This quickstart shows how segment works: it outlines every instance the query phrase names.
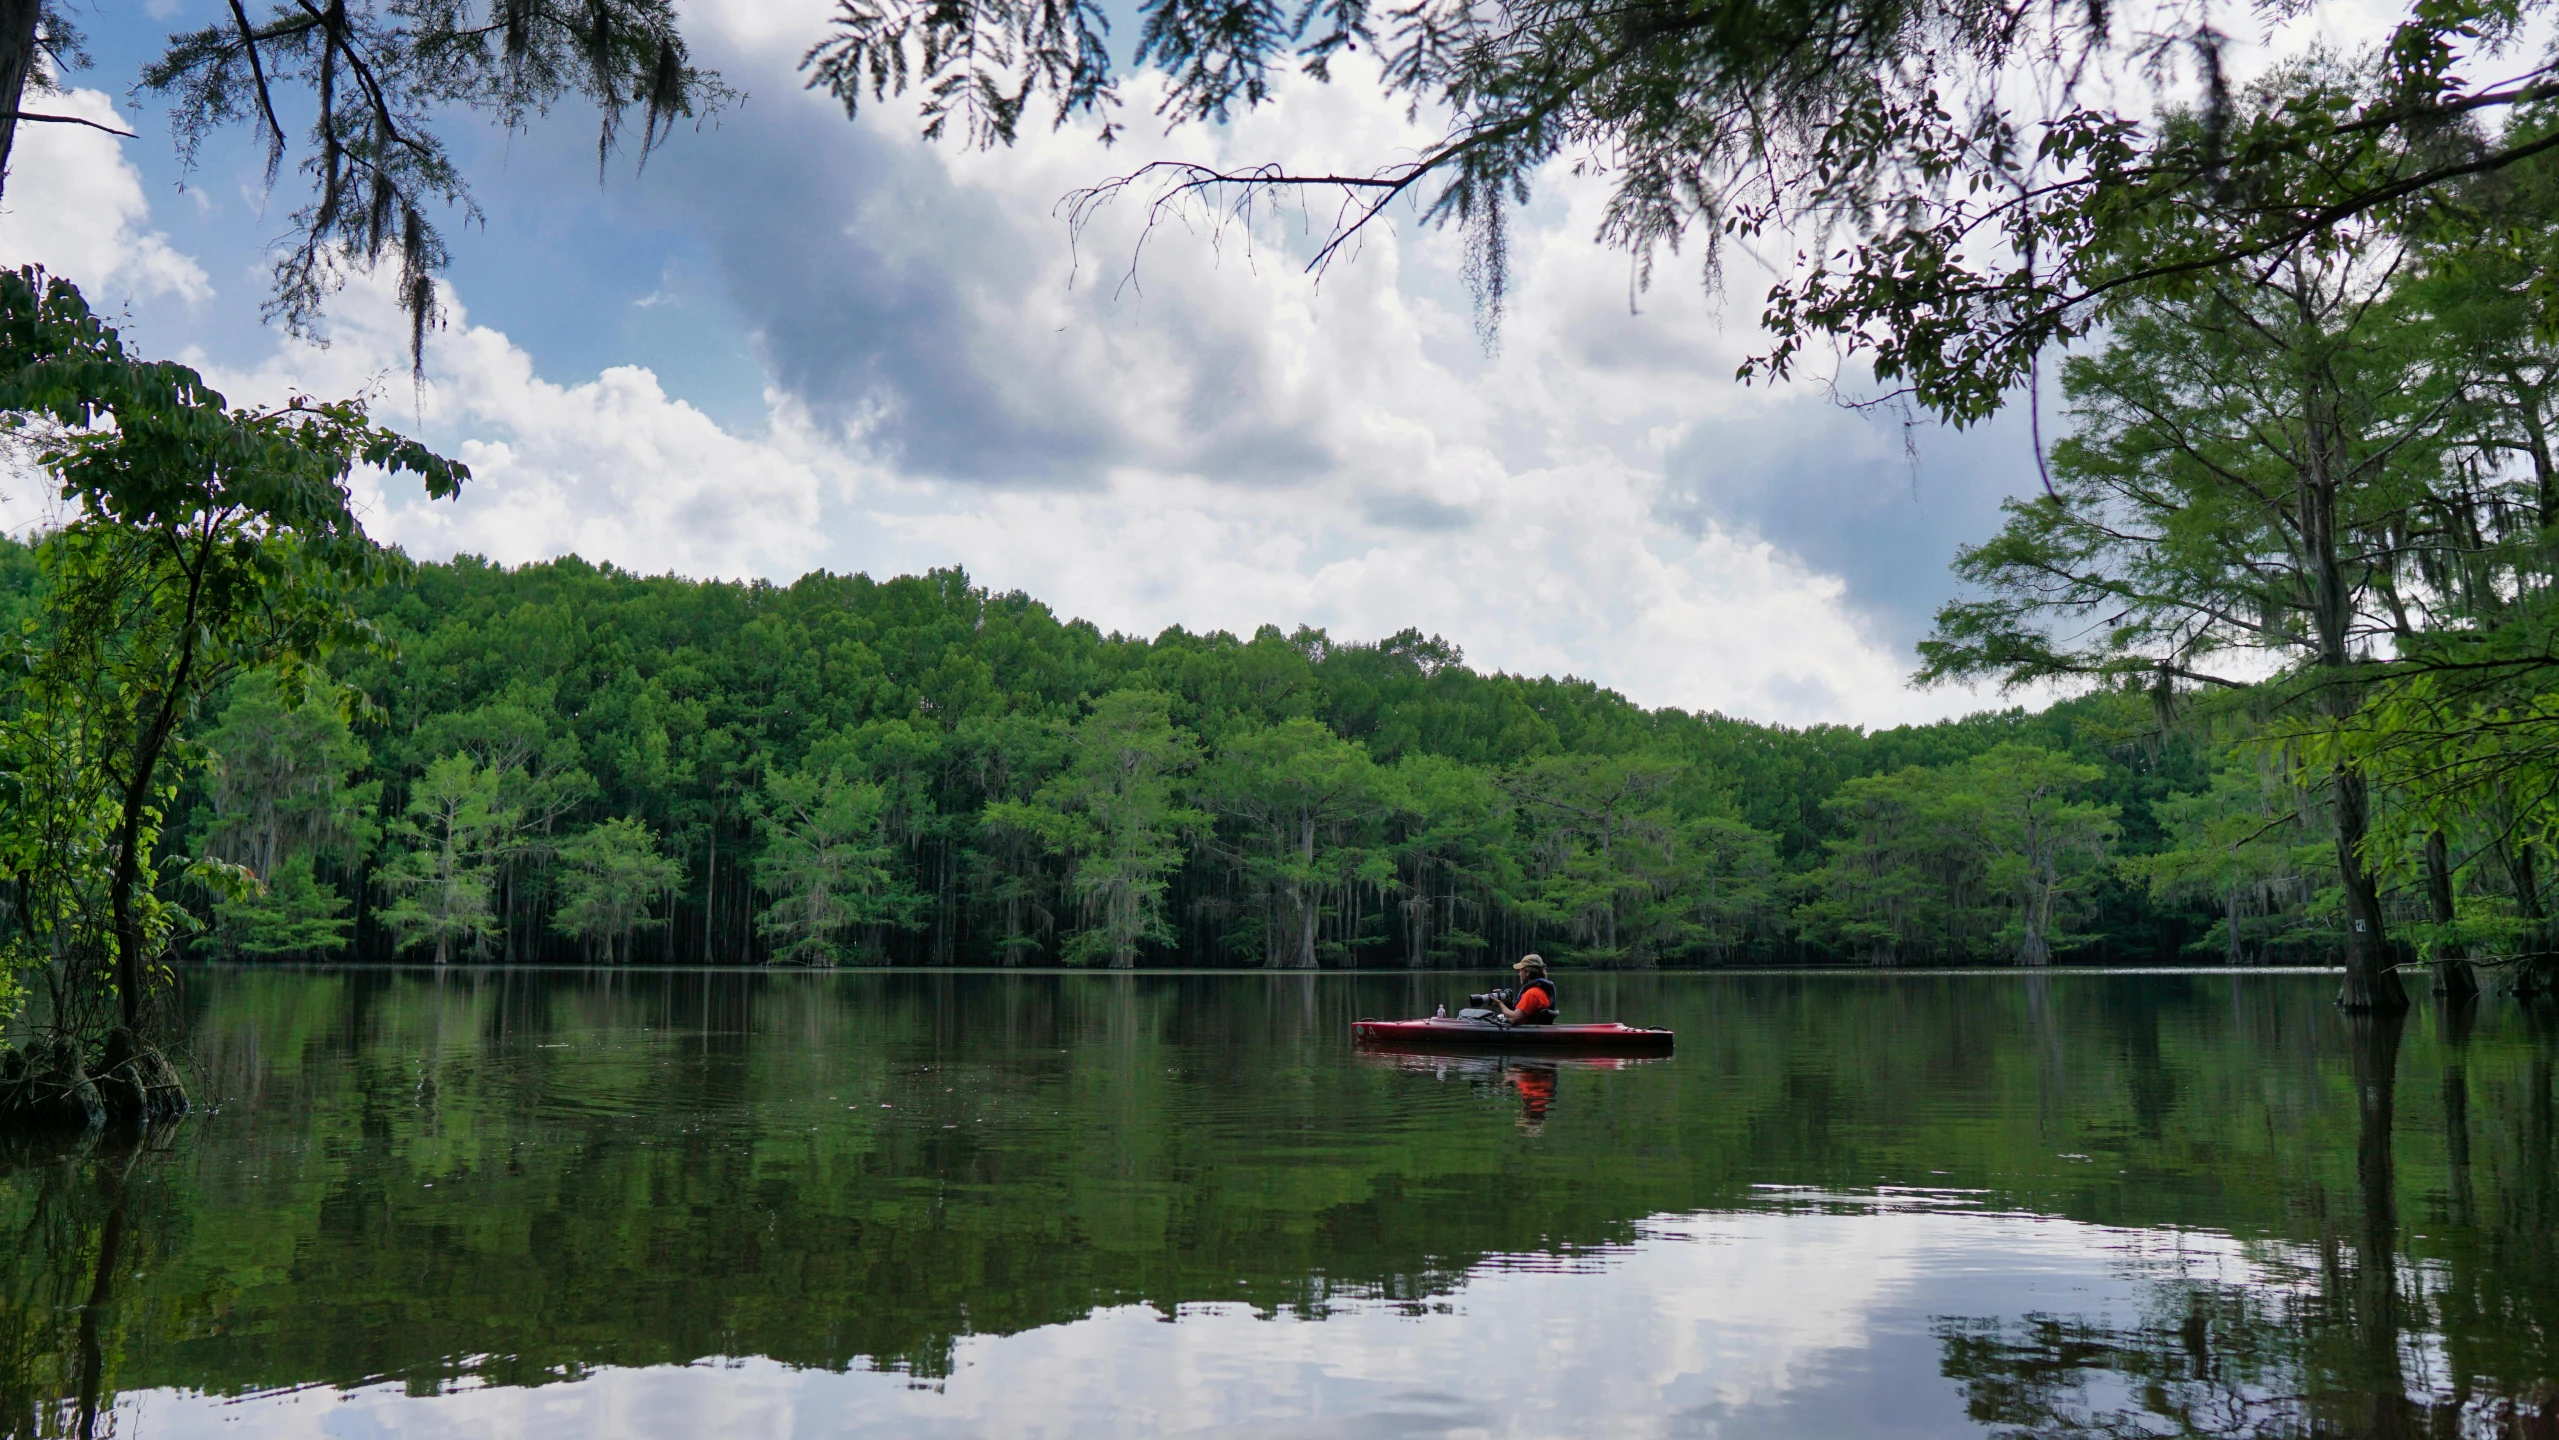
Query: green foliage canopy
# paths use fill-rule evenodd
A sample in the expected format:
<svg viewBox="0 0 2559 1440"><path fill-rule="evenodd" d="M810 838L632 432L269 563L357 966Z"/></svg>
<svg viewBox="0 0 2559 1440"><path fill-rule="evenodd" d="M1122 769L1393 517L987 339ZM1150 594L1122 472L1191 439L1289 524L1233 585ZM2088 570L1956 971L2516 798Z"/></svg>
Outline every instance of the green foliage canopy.
<svg viewBox="0 0 2559 1440"><path fill-rule="evenodd" d="M2098 769L2068 800L2122 815L2106 853L2147 854L2162 841L2151 806L2207 782L2190 737L2160 737L2146 698L2102 694L2035 716L2011 712L1893 731L1759 726L1714 715L1645 710L1589 683L1476 672L1446 643L1402 635L1358 645L1316 633L1107 635L949 572L887 580L818 574L784 586L638 577L568 559L506 571L469 558L422 567L366 604L398 655L347 652L331 670L376 707L361 727L366 763L338 777L344 793L381 795L383 834L365 857L314 849L315 875L354 907L353 955L461 959L567 960L602 950L559 927L577 892L576 846L607 821L645 826L678 878L639 909L616 959L936 964L1444 966L1538 951L1568 965L1631 967L1876 959L1873 947L1798 920L1813 874L1857 820L1823 801L1860 776L1952 767L2012 742ZM2173 958L2216 926L2220 908L2206 895L2160 896L2104 868L2071 871L2051 943L2061 959ZM1993 833L1978 824L1955 837L1978 892L1960 943L1892 951L1897 963L2012 958L2013 887L1991 881ZM219 775L287 772L224 762L182 796L198 830L254 801L214 794Z"/></svg>
<svg viewBox="0 0 2559 1440"><path fill-rule="evenodd" d="M330 652L373 644L378 634L356 608L364 591L399 572L402 562L363 534L345 480L358 464L416 475L431 497L451 496L468 471L370 420L361 403L296 400L274 408L232 408L188 367L138 358L69 284L32 268L0 275L0 425L30 444L36 465L54 479L70 517L35 550L46 602L23 636L15 706L0 724L0 868L15 894L2 969L45 976L49 1022L64 1044L93 1044L105 1030L102 1003L125 1035L141 1031L157 963L183 915L161 892L158 851L188 754L181 731L204 702L241 677L268 671L294 693ZM219 868L197 866L200 877L223 883Z"/></svg>

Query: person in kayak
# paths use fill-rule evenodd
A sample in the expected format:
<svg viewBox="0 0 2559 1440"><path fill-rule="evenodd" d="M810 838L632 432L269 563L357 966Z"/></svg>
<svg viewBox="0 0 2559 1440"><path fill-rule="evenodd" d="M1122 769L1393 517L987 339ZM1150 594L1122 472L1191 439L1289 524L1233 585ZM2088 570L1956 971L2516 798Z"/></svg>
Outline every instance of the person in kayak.
<svg viewBox="0 0 2559 1440"><path fill-rule="evenodd" d="M1551 1024L1555 1022L1557 1011L1556 991L1540 955L1528 954L1512 967L1522 982L1514 991L1506 992L1495 998L1501 1021L1512 1024Z"/></svg>

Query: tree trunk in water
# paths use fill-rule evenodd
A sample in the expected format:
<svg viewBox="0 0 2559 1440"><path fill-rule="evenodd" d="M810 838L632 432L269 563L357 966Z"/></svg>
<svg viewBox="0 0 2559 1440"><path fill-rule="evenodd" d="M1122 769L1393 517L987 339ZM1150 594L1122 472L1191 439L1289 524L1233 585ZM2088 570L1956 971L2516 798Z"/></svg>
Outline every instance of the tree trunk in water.
<svg viewBox="0 0 2559 1440"><path fill-rule="evenodd" d="M1427 967L1431 902L1427 864L1417 869L1410 890L1410 897L1403 902L1407 936L1406 968L1416 970Z"/></svg>
<svg viewBox="0 0 2559 1440"><path fill-rule="evenodd" d="M2019 958L2026 966L2049 966L2051 955L2048 933L2051 919L2052 904L2049 889L2040 894L2030 896L2024 908L2023 925L2024 932Z"/></svg>
<svg viewBox="0 0 2559 1440"><path fill-rule="evenodd" d="M0 0L0 102L5 102L6 114L0 117L0 194L4 192L18 125L17 115L23 104L36 61L38 24L41 10L40 0Z"/></svg>
<svg viewBox="0 0 2559 1440"><path fill-rule="evenodd" d="M94 1081L106 1117L114 1121L147 1123L183 1113L188 1106L181 1078L167 1057L132 1028L120 1027L109 1034Z"/></svg>
<svg viewBox="0 0 2559 1440"><path fill-rule="evenodd" d="M144 750L134 760L135 777L127 786L114 839L116 857L110 891L111 931L115 947L114 978L118 991L122 1029L138 1034L142 1026L145 973L141 924L132 904L133 890L143 882L138 847L158 754L156 746Z"/></svg>
<svg viewBox="0 0 2559 1440"><path fill-rule="evenodd" d="M95 1085L110 1120L146 1122L183 1113L189 1106L178 1072L146 1037L148 964L142 920L133 903L134 892L146 881L139 853L140 833L151 798L157 763L175 729L176 714L165 696L152 725L145 729L132 761L134 775L126 786L114 841L116 857L110 892L111 931L115 950L113 960L121 1023L108 1034ZM182 686L192 663L191 657L181 662L176 675Z"/></svg>
<svg viewBox="0 0 2559 1440"><path fill-rule="evenodd" d="M2446 837L2440 830L2429 832L2425 845L2426 878L2431 917L2436 926L2449 927L2455 923L2456 913ZM2433 961L2434 991L2455 1002L2474 998L2478 988L2459 944L2446 940L2438 940Z"/></svg>
<svg viewBox="0 0 2559 1440"><path fill-rule="evenodd" d="M1602 869L1610 884L1604 921L1603 949L1610 953L1614 964L1618 945L1617 911L1620 897L1617 890L1613 861L1611 829L1612 817L1603 813L1601 833Z"/></svg>
<svg viewBox="0 0 2559 1440"><path fill-rule="evenodd" d="M2341 553L2339 493L2351 468L2342 415L2341 387L2321 356L2304 373L2303 418L2309 435L2308 462L2298 487L2299 521L2312 595L2318 709L2329 721L2342 722L2359 708L2359 688L2349 680L2356 658L2351 648L2355 603ZM2369 814L2365 779L2354 765L2340 764L2333 775L2336 849L2345 904L2345 976L2337 1003L2350 1010L2404 1011L2408 999L2390 964L2376 882L2363 853ZM2319 332L2304 291L2303 334Z"/></svg>
<svg viewBox="0 0 2559 1440"><path fill-rule="evenodd" d="M2517 838L2497 843L2515 893L2518 916L2526 922L2518 961L2509 972L2508 987L2516 995L2532 995L2541 992L2545 978L2542 955L2548 945L2548 929L2537 877L2537 868L2530 846Z"/></svg>
<svg viewBox="0 0 2559 1440"><path fill-rule="evenodd" d="M1317 903L1304 880L1291 881L1289 888L1298 933L1291 945L1290 967L1300 969L1316 969L1315 946L1317 923ZM1316 841L1316 826L1312 816L1300 816L1297 846L1303 873L1311 873Z"/></svg>
<svg viewBox="0 0 2559 1440"><path fill-rule="evenodd" d="M2516 840L2505 843L2505 860L2511 883L2515 889L2518 914L2533 925L2527 935L2529 948L2539 951L2546 942L2541 922L2546 918L2537 879L2537 868L2529 844Z"/></svg>
<svg viewBox="0 0 2559 1440"><path fill-rule="evenodd" d="M1135 915L1137 902L1135 894L1121 886L1115 886L1109 902L1115 940L1112 957L1112 969L1133 970L1137 951Z"/></svg>
<svg viewBox="0 0 2559 1440"><path fill-rule="evenodd" d="M39 1034L23 1051L0 1048L0 1127L31 1130L86 1131L98 1129L108 1118L106 1103L95 1080L87 1072L82 1044L70 1035L48 1038Z"/></svg>
<svg viewBox="0 0 2559 1440"><path fill-rule="evenodd" d="M2362 775L2351 766L2340 766L2335 775L2336 846L2346 904L2345 973L2337 1003L2350 1010L2402 1011L2409 1005L2402 984L2391 966L2376 883L2362 852L2368 826L2367 793Z"/></svg>

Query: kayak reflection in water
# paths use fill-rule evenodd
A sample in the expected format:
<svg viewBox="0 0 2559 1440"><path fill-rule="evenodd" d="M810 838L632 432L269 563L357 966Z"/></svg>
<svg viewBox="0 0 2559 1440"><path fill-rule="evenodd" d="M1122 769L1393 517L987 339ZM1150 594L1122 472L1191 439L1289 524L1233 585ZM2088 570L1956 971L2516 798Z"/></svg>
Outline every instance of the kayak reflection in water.
<svg viewBox="0 0 2559 1440"><path fill-rule="evenodd" d="M1503 1081L1518 1091L1523 1105L1517 1128L1530 1135L1539 1134L1557 1092L1558 1070L1554 1065L1512 1064L1505 1067Z"/></svg>
<svg viewBox="0 0 2559 1440"><path fill-rule="evenodd" d="M1557 993L1540 955L1528 954L1512 967L1522 983L1513 989L1492 992L1469 997L1479 1003L1493 1008L1502 1023L1530 1025L1555 1023L1558 1013Z"/></svg>

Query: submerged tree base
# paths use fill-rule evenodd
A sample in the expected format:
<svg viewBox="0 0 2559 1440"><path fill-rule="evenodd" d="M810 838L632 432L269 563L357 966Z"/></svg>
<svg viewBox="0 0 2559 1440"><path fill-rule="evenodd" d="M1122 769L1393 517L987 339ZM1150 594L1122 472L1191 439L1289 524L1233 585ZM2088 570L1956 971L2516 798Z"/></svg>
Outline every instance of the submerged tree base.
<svg viewBox="0 0 2559 1440"><path fill-rule="evenodd" d="M2350 954L2336 1005L2351 1012L2394 1013L2406 1010L2410 1002L2395 970L2387 966L2359 966Z"/></svg>
<svg viewBox="0 0 2559 1440"><path fill-rule="evenodd" d="M91 1131L113 1124L145 1124L177 1117L190 1108L183 1082L175 1066L162 1051L121 1028L111 1033L95 1072L90 1069L78 1044L62 1040L39 1040L24 1050L0 1050L0 1132Z"/></svg>
<svg viewBox="0 0 2559 1440"><path fill-rule="evenodd" d="M2553 992L2553 975L2559 972L2559 957L2545 952L2523 956L2509 969L2507 990L2514 996L2528 998L2545 996Z"/></svg>
<svg viewBox="0 0 2559 1440"><path fill-rule="evenodd" d="M25 1050L0 1051L0 1130L30 1131L95 1129L106 1121L105 1099L83 1063L76 1045L39 1040Z"/></svg>

